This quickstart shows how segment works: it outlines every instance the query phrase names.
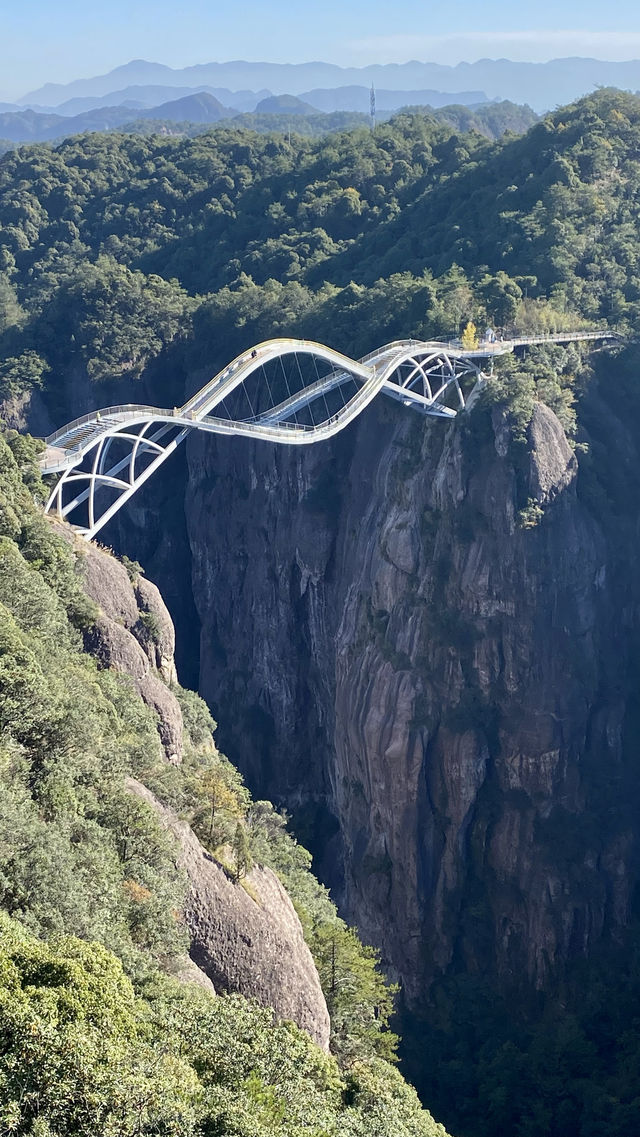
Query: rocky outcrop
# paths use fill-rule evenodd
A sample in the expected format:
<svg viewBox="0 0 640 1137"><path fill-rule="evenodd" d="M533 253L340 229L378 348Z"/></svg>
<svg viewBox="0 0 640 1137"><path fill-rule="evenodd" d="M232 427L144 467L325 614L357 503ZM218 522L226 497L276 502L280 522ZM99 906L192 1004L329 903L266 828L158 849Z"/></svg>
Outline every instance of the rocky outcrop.
<svg viewBox="0 0 640 1137"><path fill-rule="evenodd" d="M180 845L179 865L189 881L183 916L190 935L190 956L179 961L174 972L180 981L195 983L212 993L235 991L271 1007L279 1018L294 1021L327 1051L329 1043L329 1016L314 963L292 903L273 871L255 865L243 883L234 883L229 872L206 852L189 826L135 779L127 779L128 788L152 807ZM69 527L52 522L77 552L88 592L100 611L85 635L85 647L102 666L130 675L143 700L157 713L160 737L169 760L178 761L183 749L181 709L167 683L175 680L174 628L158 588L138 575L132 583L124 566L104 549L79 541Z"/></svg>
<svg viewBox="0 0 640 1137"><path fill-rule="evenodd" d="M174 973L176 978L181 982L186 983L193 983L200 987L211 995L216 995L215 987L210 979L201 968L198 967L188 955L180 960Z"/></svg>
<svg viewBox="0 0 640 1137"><path fill-rule="evenodd" d="M535 407L529 428L530 461L529 466L529 491L533 499L541 505L547 504L557 495L570 487L577 475L577 461L555 416L551 410L542 403L538 403Z"/></svg>
<svg viewBox="0 0 640 1137"><path fill-rule="evenodd" d="M274 873L269 869L254 867L246 878L246 885L234 883L224 868L207 853L187 823L162 804L139 782L128 778L128 788L153 807L166 827L177 838L180 847L179 864L185 871L189 885L184 910L184 917L191 939L190 954L194 963L212 982L217 992L235 991L273 1008L278 1018L294 1021L327 1051L329 1040L329 1017L313 960L303 937L301 925L290 900Z"/></svg>
<svg viewBox="0 0 640 1137"><path fill-rule="evenodd" d="M150 673L143 678L136 681L136 686L145 703L158 715L158 731L166 756L172 763L179 764L182 758L183 746L183 722L181 708L174 694L157 676Z"/></svg>
<svg viewBox="0 0 640 1137"><path fill-rule="evenodd" d="M177 681L174 659L175 634L171 618L156 586L138 576L133 584L124 566L116 558L97 546L82 544L81 559L87 593L99 607L99 616L85 634L85 647L101 664L131 676L143 700L157 714L159 735L167 757L171 762L180 763L182 756L182 715L179 703L168 685Z"/></svg>
<svg viewBox="0 0 640 1137"><path fill-rule="evenodd" d="M628 812L602 793L602 771L620 787L634 776L625 757L625 721L631 701L628 661L640 609L637 586L625 567L638 554L605 538L602 519L578 495L578 464L555 415L539 403L532 416L527 446L514 446L504 417L481 407L454 425L422 421L393 406L376 406L330 445L296 453L264 444L191 437L187 513L193 561L193 590L202 626L200 688L222 723L218 739L258 793L288 805L348 917L402 980L408 1003L418 1007L437 973L457 966L540 985L568 959L626 922L635 879L636 840ZM629 448L629 470L639 461L634 438L617 419L610 435Z"/></svg>
<svg viewBox="0 0 640 1137"><path fill-rule="evenodd" d="M94 623L87 631L84 638L86 650L95 657L103 668L109 667L129 675L135 680L144 680L149 674L150 666L147 656L131 632L101 611Z"/></svg>
<svg viewBox="0 0 640 1137"><path fill-rule="evenodd" d="M27 430L36 437L44 437L53 432L55 428L47 406L40 392L36 389L0 400L0 417L7 428L23 431Z"/></svg>
<svg viewBox="0 0 640 1137"><path fill-rule="evenodd" d="M137 623L139 616L138 608L132 584L125 567L105 550L91 544L86 546L86 552L82 562L86 591L106 616L120 624L127 629L132 629Z"/></svg>
<svg viewBox="0 0 640 1137"><path fill-rule="evenodd" d="M174 659L175 651L175 632L172 620L157 586L139 574L134 583L134 590L138 611L137 634L144 646L151 664L160 674L167 685L178 681Z"/></svg>

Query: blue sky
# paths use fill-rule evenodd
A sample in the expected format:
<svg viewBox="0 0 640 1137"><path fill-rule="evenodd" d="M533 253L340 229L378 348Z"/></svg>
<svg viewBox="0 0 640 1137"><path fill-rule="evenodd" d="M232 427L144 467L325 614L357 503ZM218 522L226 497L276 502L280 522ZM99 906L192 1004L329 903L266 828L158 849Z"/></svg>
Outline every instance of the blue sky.
<svg viewBox="0 0 640 1137"><path fill-rule="evenodd" d="M102 73L133 58L145 58L177 67L214 60L245 59L296 62L315 59L350 65L417 59L452 63L484 57L540 60L571 54L610 59L640 58L640 8L635 0L620 0L608 5L588 0L544 0L517 8L512 0L490 0L486 3L457 0L435 5L425 0L315 0L241 0L231 4L224 0L110 0L99 6L88 0L0 0L0 98L15 97L48 81L61 82Z"/></svg>

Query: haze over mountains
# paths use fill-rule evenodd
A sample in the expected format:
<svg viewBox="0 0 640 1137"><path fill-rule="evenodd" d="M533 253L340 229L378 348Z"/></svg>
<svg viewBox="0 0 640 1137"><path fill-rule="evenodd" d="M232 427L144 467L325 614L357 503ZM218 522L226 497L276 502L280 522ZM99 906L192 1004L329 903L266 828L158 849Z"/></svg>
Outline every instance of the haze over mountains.
<svg viewBox="0 0 640 1137"><path fill-rule="evenodd" d="M208 93L225 105L232 105L239 112L253 111L258 100L270 96L271 92L267 88L257 91L246 90L232 91L228 88L212 87L208 85L184 86L146 84L144 85L131 85L120 90L112 91L102 96L74 97L56 106L56 112L62 115L73 116L101 107L126 105L134 109L158 106L167 101L186 97L199 93ZM33 105L33 110L42 108ZM13 109L17 108L18 104L13 104Z"/></svg>
<svg viewBox="0 0 640 1137"><path fill-rule="evenodd" d="M309 117L311 129L316 133L358 125L360 115L368 117L370 109L370 88L363 85L350 85L331 89L317 88L301 95L274 94L268 89L233 91L227 88L187 88L153 84L146 86L132 86L104 95L76 96L53 108L39 105L0 104L0 138L6 147L27 142L56 142L75 134L123 129L146 133L155 129L172 133L215 124L224 119L234 119L237 125L256 126L255 114L266 123L265 116L270 116L271 129L290 129L292 118ZM482 90L460 91L450 94L431 89L417 90L378 89L376 93L378 119L383 118L408 105L436 109L454 104L459 108L477 108L490 103ZM526 116L518 128L526 129L535 116L528 108L523 108Z"/></svg>
<svg viewBox="0 0 640 1137"><path fill-rule="evenodd" d="M526 121L510 124L509 129L525 129L534 118L529 109L541 112L605 85L634 90L640 88L640 61L614 62L572 57L543 63L520 63L487 59L452 66L417 62L344 68L328 63L280 64L240 61L205 64L179 69L137 59L102 75L61 84L49 83L11 103L0 103L0 138L5 148L27 142L56 142L73 134L126 128L148 133L156 128L174 133L173 123L202 128L235 117L239 125L256 126L255 120L243 120L237 116L275 116L272 129L287 129L283 116L309 119L307 130L345 129L358 123L339 119L341 115L369 115L371 84L375 84L377 118L387 117L405 106L475 108L505 99L524 107ZM333 115L333 121L322 126L322 115Z"/></svg>
<svg viewBox="0 0 640 1137"><path fill-rule="evenodd" d="M60 108L61 113L74 114L97 105L78 105L75 100L119 101L140 98L148 106L164 102L172 96L166 89L181 88L180 96L204 90L239 110L252 110L248 96L254 91L257 101L272 94L289 94L307 98L314 89L330 90L340 87L370 87L371 83L382 90L402 92L431 90L446 95L446 102L458 101L459 92L484 92L489 99L501 98L528 104L538 111L548 110L557 104L569 101L602 85L634 90L640 88L640 61L614 62L576 57L540 63L527 63L486 59L450 66L436 63L412 61L402 64L390 64L345 68L322 62L295 64L236 61L222 63L214 62L178 69L142 60L134 60L103 75L62 84L48 83L18 99L18 106L35 108ZM156 88L156 94L133 93L130 88ZM243 106L238 106L238 95L242 96Z"/></svg>
<svg viewBox="0 0 640 1137"><path fill-rule="evenodd" d="M418 62L347 68L321 62L290 64L237 61L222 63L213 62L179 69L136 59L105 74L62 84L49 83L19 98L16 103L0 103L0 139L8 146L26 142L55 141L76 133L118 129L158 121L166 131L172 122L204 126L241 115L313 116L351 113L368 114L371 84L375 85L378 117L385 117L406 106L440 108L453 105L472 108L498 100L509 100L542 112L604 85L634 90L640 89L640 61L613 62L575 57L542 63L523 63L486 59L452 66Z"/></svg>
<svg viewBox="0 0 640 1137"><path fill-rule="evenodd" d="M130 86L103 96L74 97L55 107L45 107L34 103L0 104L0 111L18 111L25 107L41 113L49 113L53 110L60 115L74 117L92 110L122 106L141 112L147 108L155 108L166 102L204 93L208 94L236 112L251 113L257 110L262 101L273 98L299 98L311 104L311 109L329 112L341 110L356 110L369 113L370 86L355 84L333 88L318 88L294 96L289 93L276 94L268 89L232 91L228 88L213 87L208 85L193 87L150 85ZM392 111L406 104L426 104L437 107L449 104L453 101L465 105L473 105L488 100L485 92L480 90L460 91L449 93L429 89L417 90L396 90L376 89L377 109Z"/></svg>
<svg viewBox="0 0 640 1137"><path fill-rule="evenodd" d="M119 105L99 106L70 117L48 109L37 111L30 108L17 110L0 107L0 140L15 144L30 142L55 142L75 134L122 129L146 133L157 121L157 130L182 133L185 129L216 124L222 120L233 120L236 125L255 126L254 115L223 104L213 95L205 91L196 92L155 106L145 107L127 101ZM267 95L259 100L255 94L251 101L251 111L263 119L267 115L272 121L272 129L291 128L291 118L307 117L317 121L320 134L330 129L346 129L361 122L360 116L369 115L369 88L350 87L329 91L310 92L313 103L293 95ZM503 104L489 104L482 92L465 92L450 96L430 91L382 92L377 117L386 116L408 104L437 109L454 102L458 107L472 109L481 106L499 106ZM522 129L526 129L536 116L527 108L521 108L526 112ZM175 130L170 124L180 124Z"/></svg>
<svg viewBox="0 0 640 1137"><path fill-rule="evenodd" d="M10 142L53 141L78 133L109 130L123 126L141 117L151 120L157 119L166 122L213 123L235 115L236 111L225 106L211 94L201 92L167 102L157 107L145 108L143 112L134 108L128 103L118 106L101 107L73 116L66 116L48 111L38 112L31 109L16 111L0 111L0 137Z"/></svg>

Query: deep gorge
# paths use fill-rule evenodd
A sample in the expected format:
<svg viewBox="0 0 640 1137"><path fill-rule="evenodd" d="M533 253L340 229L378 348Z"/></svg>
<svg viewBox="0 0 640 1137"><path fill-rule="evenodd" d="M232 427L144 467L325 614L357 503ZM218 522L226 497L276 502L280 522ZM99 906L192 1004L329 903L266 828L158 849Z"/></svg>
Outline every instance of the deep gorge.
<svg viewBox="0 0 640 1137"><path fill-rule="evenodd" d="M200 635L190 630L182 649L199 661L199 688L220 724L218 738L257 794L283 805L347 919L378 947L391 977L400 980L407 1035L418 1038L407 1061L419 1085L425 1032L434 1028L434 993L465 975L526 1010L569 984L575 964L616 948L634 920L638 854L634 809L640 787L634 759L637 734L638 591L633 568L637 547L638 399L632 387L637 355L631 348L621 355L601 353L579 404L579 449L572 449L555 414L537 402L524 435L517 433L507 408L485 401L453 424L423 421L392 405L376 404L336 441L298 453L264 444L197 436L188 442L183 484L193 603ZM150 570L170 597L184 588L184 555L165 515L158 552L150 552ZM150 486L118 528L121 547L145 548L144 528L157 533L158 488ZM620 403L616 414L607 395L614 371L619 377Z"/></svg>
<svg viewBox="0 0 640 1137"><path fill-rule="evenodd" d="M494 960L508 975L521 969L537 984L576 945L584 947L608 925L625 922L631 882L615 878L631 851L623 834L617 849L600 849L591 889L578 899L561 873L555 891L527 847L554 807L575 818L583 814L589 789L581 769L586 744L598 765L622 763L625 675L631 644L606 583L619 572L602 530L576 494L577 464L552 413L537 407L529 432L528 496L542 505L544 516L533 529L518 528L518 476L510 459L508 429L495 418L479 456L464 428L416 422L392 408L377 408L329 453L291 455L267 447L196 439L189 445L186 514L193 564L193 594L201 625L200 689L222 721L222 737L255 788L295 810L339 819L348 860L342 903L364 934L383 944L386 958L414 992L420 991L417 962L405 948L430 923L435 937L434 967L449 965L459 930L447 934L441 908L464 891L472 848L506 885L531 895L537 875L537 902L527 924L521 909L494 911L495 924L504 924ZM492 821L492 847L479 795L503 799ZM327 869L335 882L345 873L339 853ZM396 939L382 917L391 898ZM633 611L633 581L626 591Z"/></svg>

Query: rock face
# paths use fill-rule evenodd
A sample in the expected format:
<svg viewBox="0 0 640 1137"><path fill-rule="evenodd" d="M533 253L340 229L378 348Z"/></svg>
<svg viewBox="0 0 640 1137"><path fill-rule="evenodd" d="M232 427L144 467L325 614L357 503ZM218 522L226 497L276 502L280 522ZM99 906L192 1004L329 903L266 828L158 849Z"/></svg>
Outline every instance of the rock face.
<svg viewBox="0 0 640 1137"><path fill-rule="evenodd" d="M237 991L272 1008L278 1017L293 1021L327 1051L329 1046L330 1020L313 959L305 943L298 915L274 872L256 865L246 877L247 888L233 882L222 866L206 852L189 826L135 779L128 779L128 788L153 807L163 823L178 840L181 851L179 861L190 883L183 913L191 939L190 959L185 960L177 976L185 982L194 982L213 992ZM178 702L166 683L175 679L173 652L176 632L157 587L139 576L133 585L123 565L99 547L80 545L86 590L99 608L99 616L85 635L85 647L102 665L130 675L144 701L157 713L159 734L169 761L179 761L182 753L182 717ZM69 541L74 539L69 528L57 526ZM142 618L150 613L154 616L151 626ZM153 673L152 664L163 678Z"/></svg>
<svg viewBox="0 0 640 1137"><path fill-rule="evenodd" d="M158 730L167 758L178 764L182 757L182 715L179 703L168 685L177 680L173 656L175 633L169 613L156 586L139 576L133 585L124 566L112 556L94 545L82 545L82 560L86 591L99 607L99 617L85 635L85 647L102 665L130 675L144 701L158 715ZM152 672L156 668L162 679Z"/></svg>
<svg viewBox="0 0 640 1137"><path fill-rule="evenodd" d="M159 672L167 684L178 682L174 658L175 652L175 632L173 623L157 586L139 575L134 584L134 591L140 619L146 628L145 647L151 663Z"/></svg>
<svg viewBox="0 0 640 1137"><path fill-rule="evenodd" d="M629 773L624 722L630 707L628 660L639 610L636 584L628 583L626 606L616 603L624 552L603 533L601 519L579 499L577 462L553 413L537 404L526 447L514 445L501 415L482 409L450 426L377 405L330 445L297 452L265 444L191 437L187 513L193 562L193 591L202 626L200 689L221 721L220 742L259 793L286 804L298 819L300 836L324 852L319 866L365 939L378 945L391 972L402 979L408 1003L418 1009L433 976L455 965L541 985L563 962L626 922L635 876L636 837L624 806L611 808L610 785L623 802ZM616 419L616 431L637 463L635 443Z"/></svg>
<svg viewBox="0 0 640 1137"><path fill-rule="evenodd" d="M164 824L179 841L181 851L178 864L185 870L189 884L184 913L191 940L190 954L194 963L212 982L217 992L235 991L271 1007L279 1018L293 1021L308 1033L326 1051L329 1044L329 1017L315 967L292 903L274 873L269 869L254 867L246 879L250 893L240 884L233 883L222 867L206 852L189 826L171 810L165 807L139 782L129 778L129 788L154 808Z"/></svg>

